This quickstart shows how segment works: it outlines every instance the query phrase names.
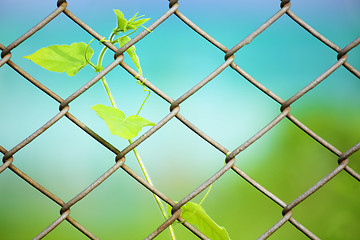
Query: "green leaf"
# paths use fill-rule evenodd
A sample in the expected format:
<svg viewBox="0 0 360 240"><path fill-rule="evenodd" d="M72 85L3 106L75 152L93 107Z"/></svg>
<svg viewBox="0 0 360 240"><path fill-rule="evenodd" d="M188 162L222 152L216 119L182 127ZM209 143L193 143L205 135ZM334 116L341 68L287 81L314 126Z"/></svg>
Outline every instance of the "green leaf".
<svg viewBox="0 0 360 240"><path fill-rule="evenodd" d="M188 202L188 203L181 207L181 217L185 219L188 222L193 225L196 225L200 231L212 240L230 240L230 238L225 228L218 225L208 216L203 208L198 204L192 202ZM168 211L171 212L171 210L168 204Z"/></svg>
<svg viewBox="0 0 360 240"><path fill-rule="evenodd" d="M127 27L127 21L125 17L124 18L124 14L119 10L117 9L113 11L115 12L117 19L117 26L115 30L114 28L114 32L117 34L119 32L126 32L127 30L126 25Z"/></svg>
<svg viewBox="0 0 360 240"><path fill-rule="evenodd" d="M141 19L134 21L128 22L127 29L131 29L135 30L139 28L142 25L149 20L151 19L149 18L145 18L147 19Z"/></svg>
<svg viewBox="0 0 360 240"><path fill-rule="evenodd" d="M137 136L137 134L141 131L142 127L149 126L154 126L154 123L136 115L132 115L125 119L125 114L118 109L103 105L99 104L92 107L93 110L96 111L97 115L103 119L108 127L112 135L117 135L125 139L131 139Z"/></svg>
<svg viewBox="0 0 360 240"><path fill-rule="evenodd" d="M142 76L142 70L140 64L140 62L138 56L137 56L135 51L136 49L134 45L132 46L125 51L127 52L134 63L140 75ZM125 36L118 38L119 44L120 48L121 47L131 40L130 37L126 36Z"/></svg>
<svg viewBox="0 0 360 240"><path fill-rule="evenodd" d="M85 50L88 44L81 42L79 43L74 43L70 45L56 45L50 46L40 49L34 53L30 55L23 57L32 61L42 67L50 71L59 72L66 72L69 76L73 76L81 69L88 64L85 58ZM86 53L87 58L90 60L93 54L93 50L89 47Z"/></svg>
<svg viewBox="0 0 360 240"><path fill-rule="evenodd" d="M116 9L116 10L113 11L115 12L117 19L117 27L113 30L115 34L118 34L120 32L125 32L131 29L134 30L136 30L142 25L149 20L151 19L149 18L143 19L139 19L144 16L144 15L137 17L138 13L135 14L131 19L127 21L124 15L121 11Z"/></svg>
<svg viewBox="0 0 360 240"><path fill-rule="evenodd" d="M131 29L136 30L143 24L149 20L150 20L150 18L144 19L139 19L144 16L144 15L137 17L138 13L137 13L128 21L127 25L127 29Z"/></svg>
<svg viewBox="0 0 360 240"><path fill-rule="evenodd" d="M138 13L139 12L135 13L135 14L132 18L128 20L128 24L141 17L143 16L145 15L143 15L139 17L137 17Z"/></svg>

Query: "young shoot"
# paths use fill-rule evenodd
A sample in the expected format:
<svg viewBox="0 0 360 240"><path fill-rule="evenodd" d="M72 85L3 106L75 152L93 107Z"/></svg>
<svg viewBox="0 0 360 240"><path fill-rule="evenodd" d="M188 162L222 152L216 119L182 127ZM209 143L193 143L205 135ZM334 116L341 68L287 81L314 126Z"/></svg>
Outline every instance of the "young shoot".
<svg viewBox="0 0 360 240"><path fill-rule="evenodd" d="M88 43L83 42L73 43L70 45L55 45L42 48L30 55L23 57L50 71L62 73L64 72L70 76L74 76L83 68L88 65L93 68L95 72L99 73L103 70L102 61L108 48L105 44L99 54L96 64L91 61L95 51L90 46L95 39L91 39ZM141 67L139 58L136 52L136 48L133 44L126 51L139 73L135 76L138 84L142 85L147 95L140 106L135 115L126 116L116 105L115 100L110 91L111 90L104 76L101 80L112 106L108 106L100 104L91 107L101 119L103 119L112 134L127 140L132 145L132 139L136 137L142 129L144 127L154 126L156 124L138 115L139 114L150 94L144 83L139 81L139 76L143 76L143 72ZM204 211L199 204L189 202L181 208L182 212L181 216L190 223L195 225L205 234L212 239L230 239L224 227L219 227ZM116 45L120 48L132 40L129 36L137 31L139 27L143 27L149 31L143 24L147 22L150 18L144 18L137 13L131 18L128 21L120 10L114 10L116 17L116 27L111 31L109 39L100 39L99 44L106 42ZM152 184L150 177L141 159L139 152L134 147L133 151L144 175L149 184ZM165 220L171 215L168 214L163 204L157 195L153 194L156 202ZM175 234L172 226L169 226L170 235L171 239L175 240Z"/></svg>

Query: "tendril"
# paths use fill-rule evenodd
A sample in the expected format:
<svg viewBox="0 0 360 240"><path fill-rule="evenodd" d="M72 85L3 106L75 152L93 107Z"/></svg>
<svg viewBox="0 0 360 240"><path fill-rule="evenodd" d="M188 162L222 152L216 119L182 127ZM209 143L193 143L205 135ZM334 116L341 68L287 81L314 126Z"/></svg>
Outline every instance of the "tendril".
<svg viewBox="0 0 360 240"><path fill-rule="evenodd" d="M86 50L85 48L84 56L86 61L90 66L94 68L95 71L98 71L97 65L96 67L87 57L87 54L89 47L91 43L91 42L95 40L95 38L93 38L87 45Z"/></svg>
<svg viewBox="0 0 360 240"><path fill-rule="evenodd" d="M151 91L147 89L144 83L146 80L146 78L144 78L144 81L141 81L139 78L140 74L138 73L135 77L136 80L137 78L137 83L143 86L144 88L144 92L148 92L146 97L142 103L136 115L137 117L143 107L145 103L150 95Z"/></svg>
<svg viewBox="0 0 360 240"><path fill-rule="evenodd" d="M111 42L109 39L108 41L105 37L100 40L99 41L99 45L100 45L104 42Z"/></svg>
<svg viewBox="0 0 360 240"><path fill-rule="evenodd" d="M142 27L148 31L150 33L152 33L152 31L146 27L142 25L140 26Z"/></svg>

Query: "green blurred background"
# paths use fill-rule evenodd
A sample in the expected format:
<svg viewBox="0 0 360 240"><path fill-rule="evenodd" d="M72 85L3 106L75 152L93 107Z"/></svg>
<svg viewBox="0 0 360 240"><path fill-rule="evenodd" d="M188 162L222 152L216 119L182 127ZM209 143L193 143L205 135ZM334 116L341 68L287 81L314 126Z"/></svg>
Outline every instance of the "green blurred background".
<svg viewBox="0 0 360 240"><path fill-rule="evenodd" d="M337 157L303 132L285 118L268 133L237 156L237 166L258 182L288 204L316 183L337 166ZM288 99L335 63L337 54L284 15L251 43L237 52L235 62L248 73L283 99ZM66 202L74 197L113 165L115 156L64 117L38 138L14 155L14 165ZM215 140L231 151L247 140L278 115L280 106L229 68L222 73L181 105L181 114ZM175 16L172 16L136 45L145 77L175 100L223 63L224 54L193 31ZM156 187L175 201L181 200L224 165L224 156L174 118L137 148ZM101 239L143 239L162 223L163 219L150 192L120 169L85 198L71 208L71 216ZM338 149L344 152L360 141L360 80L341 67L321 84L292 105L291 113L303 123ZM282 218L280 207L255 189L234 172L230 171L214 183L210 194L203 204L204 209L220 225L225 227L232 239L256 239ZM360 184L346 172L341 173L292 211L294 218L322 239L360 239ZM15 72L5 64L0 70L0 145L9 150L40 127L58 112L58 104ZM223 0L218 2L181 0L179 10L186 16L229 49L238 43L279 10L280 1L264 1ZM59 207L8 169L0 174L0 239L28 239L37 235L59 216ZM73 78L63 74L48 72L22 57L48 45L90 41L92 37L62 14L11 52L13 61L59 96L66 98L96 74L87 66ZM301 1L293 0L291 10L323 35L342 48L360 35L360 2L356 0L336 1ZM151 18L150 23L160 17L168 8L167 0L69 1L68 9L103 36L108 36L116 24L113 9L121 9L128 19L137 12ZM1 0L0 29L0 43L7 46L55 9L56 1ZM70 112L120 150L127 146L127 141L111 135L103 122L89 107L99 103L110 105L102 85L98 83L70 104ZM106 76L119 108L127 115L135 114L145 95L142 89L124 69L118 67ZM156 123L169 113L169 104L153 93L142 110L142 116ZM44 239L87 239L67 222L62 223ZM288 222L269 239L307 239L304 235ZM360 70L360 46L349 52L348 62ZM175 224L177 239L197 239L180 224ZM360 154L356 153L349 158L351 167L360 173ZM140 170L133 155L129 152L126 163L140 175ZM112 54L108 53L104 62L105 66L113 60ZM157 239L169 239L168 231L164 231ZM101 48L97 43L92 43L97 54ZM199 203L204 194L193 200ZM132 66L129 57L124 60Z"/></svg>

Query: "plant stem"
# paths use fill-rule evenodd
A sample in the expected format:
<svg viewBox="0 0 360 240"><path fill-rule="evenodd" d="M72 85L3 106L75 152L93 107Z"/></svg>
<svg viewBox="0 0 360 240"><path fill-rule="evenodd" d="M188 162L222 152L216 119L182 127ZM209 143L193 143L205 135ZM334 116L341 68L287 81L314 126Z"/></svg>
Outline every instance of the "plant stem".
<svg viewBox="0 0 360 240"><path fill-rule="evenodd" d="M139 164L147 182L151 185L153 186L153 184L147 171L136 148L134 148L133 151ZM153 194L155 200L165 220L168 218L168 215L166 210L161 202L160 198L155 194ZM169 229L171 238L174 240L176 239L174 231L171 225L170 224ZM130 139L129 138L129 143L132 144L132 140Z"/></svg>
<svg viewBox="0 0 360 240"><path fill-rule="evenodd" d="M97 66L100 67L102 66L102 62L104 55L108 48L106 47L108 46L104 46L99 56L98 61L98 62ZM112 42L112 40L115 35L115 34L113 31L109 38L109 41Z"/></svg>
<svg viewBox="0 0 360 240"><path fill-rule="evenodd" d="M145 167L138 152L136 148L134 148L133 151L138 162L147 182L151 185L153 186L152 182L148 173L147 172ZM158 206L165 220L169 217L166 210L161 202L160 198L157 195L153 194L153 195ZM101 79L107 94L113 107L117 108L113 97L110 91L110 89L105 79L105 77ZM102 57L103 59L104 54L107 48L106 45L99 56L98 67L101 67ZM170 235L172 240L176 240L176 239L173 227L170 224L169 229ZM137 114L139 113L141 109L144 104L144 102L143 102ZM115 34L111 34L110 38L110 42L111 41L114 35ZM129 143L132 144L132 139L128 139ZM145 100L145 102L149 95L149 94L148 94Z"/></svg>
<svg viewBox="0 0 360 240"><path fill-rule="evenodd" d="M144 175L146 180L149 184L153 186L153 184L149 175L144 165L138 152L136 148L133 148L133 151L136 158ZM166 210L161 202L160 198L155 194L153 194L155 200L165 220L169 217ZM108 86L106 81L105 78L102 78L102 82L113 107L116 108L117 108L113 97ZM170 224L169 229L170 235L172 240L176 240L174 230ZM132 144L132 140L130 139L129 138L129 143Z"/></svg>
<svg viewBox="0 0 360 240"><path fill-rule="evenodd" d="M115 103L114 99L110 91L110 89L105 79L105 77L104 77L101 79L104 87L106 91L111 103L114 108L118 108L117 107Z"/></svg>

